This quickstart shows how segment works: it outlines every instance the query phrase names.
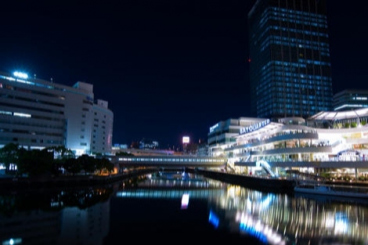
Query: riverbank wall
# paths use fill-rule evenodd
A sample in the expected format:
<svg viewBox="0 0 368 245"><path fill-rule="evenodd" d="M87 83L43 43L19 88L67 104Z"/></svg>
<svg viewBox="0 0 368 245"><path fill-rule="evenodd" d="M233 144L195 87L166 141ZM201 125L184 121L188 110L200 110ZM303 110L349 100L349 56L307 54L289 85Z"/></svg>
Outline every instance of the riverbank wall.
<svg viewBox="0 0 368 245"><path fill-rule="evenodd" d="M293 193L296 182L295 180L279 178L268 178L254 177L252 176L235 174L216 171L207 170L203 169L191 169L190 172L200 174L206 177L218 180L232 184L234 184L261 191L271 192L278 193Z"/></svg>
<svg viewBox="0 0 368 245"><path fill-rule="evenodd" d="M10 190L17 189L15 190L24 189L22 190L31 189L44 189L62 187L90 187L109 184L122 180L134 177L159 171L157 168L148 168L146 169L135 170L125 173L115 174L107 176L89 175L81 175L67 176L51 177L53 176L45 177L31 177L9 178L0 178L0 190Z"/></svg>

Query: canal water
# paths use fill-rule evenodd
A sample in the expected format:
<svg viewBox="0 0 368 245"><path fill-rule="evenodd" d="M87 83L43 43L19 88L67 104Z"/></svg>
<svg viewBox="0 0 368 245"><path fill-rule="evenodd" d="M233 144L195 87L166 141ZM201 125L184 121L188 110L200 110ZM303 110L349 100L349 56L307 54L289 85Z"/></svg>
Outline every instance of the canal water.
<svg viewBox="0 0 368 245"><path fill-rule="evenodd" d="M194 174L187 174L176 172L161 172L137 177L101 187L52 189L46 188L31 190L1 191L0 196L0 244L61 244L74 245L135 244L195 244L200 243L209 244L213 243L236 244L332 244L368 244L368 202L361 200L322 197L314 196L279 194L259 191L210 179Z"/></svg>

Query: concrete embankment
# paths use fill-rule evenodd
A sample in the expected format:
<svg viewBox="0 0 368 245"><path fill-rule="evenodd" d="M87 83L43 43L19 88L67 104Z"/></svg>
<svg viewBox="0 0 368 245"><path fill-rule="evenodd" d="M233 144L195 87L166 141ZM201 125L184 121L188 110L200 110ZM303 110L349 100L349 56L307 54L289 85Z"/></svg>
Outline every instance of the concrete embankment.
<svg viewBox="0 0 368 245"><path fill-rule="evenodd" d="M190 170L194 172L203 175L203 176L222 181L232 184L235 184L254 189L262 191L267 191L279 193L292 193L296 182L294 180L278 178L265 178L249 176L215 171L199 169Z"/></svg>
<svg viewBox="0 0 368 245"><path fill-rule="evenodd" d="M262 191L267 191L279 193L294 193L294 188L298 179L271 178L267 178L244 175L215 171L203 169L190 169L189 172L197 173L210 178L215 179L229 183L243 186ZM333 186L344 186L353 188L356 187L364 187L368 188L368 181L340 181L323 180L315 183Z"/></svg>
<svg viewBox="0 0 368 245"><path fill-rule="evenodd" d="M60 187L75 187L92 186L109 184L118 181L126 179L133 177L155 172L158 170L155 168L150 168L148 169L144 169L131 171L127 173L117 174L112 175L108 176L86 175L71 176L49 177L18 178L0 178L0 190L23 189L51 188Z"/></svg>

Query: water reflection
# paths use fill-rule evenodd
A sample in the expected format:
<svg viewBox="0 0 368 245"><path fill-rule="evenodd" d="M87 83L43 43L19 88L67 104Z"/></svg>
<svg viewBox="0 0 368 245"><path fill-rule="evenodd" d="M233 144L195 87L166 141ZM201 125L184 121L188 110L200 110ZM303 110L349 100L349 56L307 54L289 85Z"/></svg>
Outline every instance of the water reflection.
<svg viewBox="0 0 368 245"><path fill-rule="evenodd" d="M45 192L36 190L30 191L22 191L7 193L3 193L0 197L0 240L2 244L68 244L102 244L103 237L107 236L109 220L109 199L114 190L110 187L104 187L106 188L59 190Z"/></svg>
<svg viewBox="0 0 368 245"><path fill-rule="evenodd" d="M207 241L228 241L232 244L258 241L259 244L368 244L367 236L368 232L368 203L361 200L323 198L314 196L277 194L262 192L220 182L192 174L183 175L179 172L163 172L150 175L142 176L99 188L75 189L67 189L50 191L28 190L0 194L0 244L119 244L123 243L140 244L144 241L154 243L159 239L160 244L182 244L200 239L207 239Z"/></svg>
<svg viewBox="0 0 368 245"><path fill-rule="evenodd" d="M368 235L367 203L363 202L358 203L351 200L348 202L343 202L339 199L336 200L311 196L297 196L293 197L286 195L277 195L258 192L236 186L229 186L227 190L227 195L218 198L210 205L220 210L226 210L228 217L234 218L233 222L238 223L240 231L244 231L248 233L253 234L263 241L267 240L270 244L368 244L367 233Z"/></svg>

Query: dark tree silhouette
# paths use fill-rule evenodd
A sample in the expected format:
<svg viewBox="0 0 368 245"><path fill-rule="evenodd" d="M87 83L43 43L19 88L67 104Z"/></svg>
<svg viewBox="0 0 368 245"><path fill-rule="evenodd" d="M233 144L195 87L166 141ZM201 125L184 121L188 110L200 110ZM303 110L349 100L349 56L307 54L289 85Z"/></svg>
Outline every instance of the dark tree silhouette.
<svg viewBox="0 0 368 245"><path fill-rule="evenodd" d="M4 146L4 147L0 149L0 162L4 164L5 164L6 169L6 173L15 173L15 171L10 171L9 168L11 164L16 164L17 166L19 159L19 149L20 149L18 144L10 143L9 143Z"/></svg>
<svg viewBox="0 0 368 245"><path fill-rule="evenodd" d="M45 174L49 174L52 172L53 160L53 154L47 151L47 149L40 150L36 149L28 151L24 150L20 151L19 157L18 168L18 172L21 174L28 174L31 176L37 176Z"/></svg>

